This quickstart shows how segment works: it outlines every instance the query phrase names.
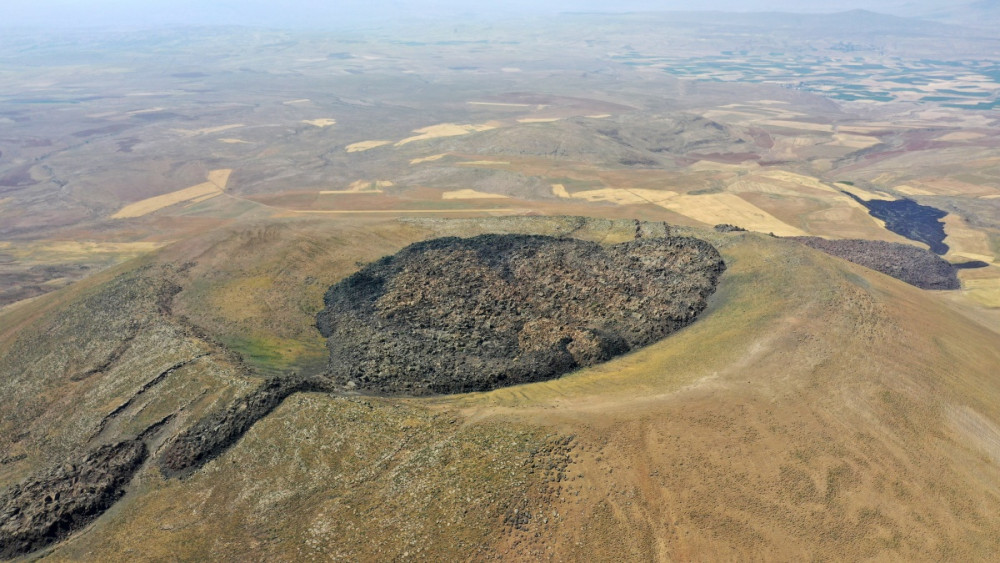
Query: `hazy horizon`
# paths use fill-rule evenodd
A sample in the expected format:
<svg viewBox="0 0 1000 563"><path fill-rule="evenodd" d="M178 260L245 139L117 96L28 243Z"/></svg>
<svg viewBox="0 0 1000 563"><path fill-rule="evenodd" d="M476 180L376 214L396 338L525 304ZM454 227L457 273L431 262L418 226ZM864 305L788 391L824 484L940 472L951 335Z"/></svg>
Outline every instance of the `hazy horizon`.
<svg viewBox="0 0 1000 563"><path fill-rule="evenodd" d="M837 0L821 3L805 3L788 0L705 0L692 9L690 3L679 1L624 0L613 3L597 0L570 1L566 0L514 0L501 4L472 4L451 0L345 0L332 4L310 0L291 0L279 6L265 0L171 0L7 0L0 28L125 28L188 25L233 25L294 28L339 28L388 22L426 19L469 19L551 15L568 12L694 11L832 13L860 9L900 16L922 16L955 7L954 3L931 0Z"/></svg>

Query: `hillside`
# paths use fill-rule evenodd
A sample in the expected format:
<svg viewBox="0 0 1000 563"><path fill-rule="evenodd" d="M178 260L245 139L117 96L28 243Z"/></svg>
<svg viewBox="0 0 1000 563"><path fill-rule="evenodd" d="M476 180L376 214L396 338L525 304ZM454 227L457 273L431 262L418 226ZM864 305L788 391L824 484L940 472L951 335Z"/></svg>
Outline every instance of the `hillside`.
<svg viewBox="0 0 1000 563"><path fill-rule="evenodd" d="M343 395L296 384L281 387L284 401L263 400L279 382L318 374L326 353L313 324L324 290L368 263L418 241L444 236L515 233L567 236L611 245L634 238L635 222L574 218L508 218L374 221L274 220L247 227L224 228L2 312L0 316L0 379L9 391L0 396L1 488L50 470L68 456L127 440L144 442L149 454L110 511L42 554L51 559L120 560L345 558L356 559L749 559L983 559L1000 549L1000 388L994 374L1000 362L1000 334L969 321L941 296L789 241L757 234L674 227L674 235L699 237L717 247L727 267L699 320L653 345L549 381L479 393L414 399ZM248 427L176 478L156 462L193 437ZM260 420L236 417L247 404Z"/></svg>

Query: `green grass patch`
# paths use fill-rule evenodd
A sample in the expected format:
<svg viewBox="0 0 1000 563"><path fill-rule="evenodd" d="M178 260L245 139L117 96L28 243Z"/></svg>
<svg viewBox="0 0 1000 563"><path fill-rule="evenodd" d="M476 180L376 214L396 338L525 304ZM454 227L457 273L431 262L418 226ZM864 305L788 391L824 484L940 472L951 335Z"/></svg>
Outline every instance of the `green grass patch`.
<svg viewBox="0 0 1000 563"><path fill-rule="evenodd" d="M223 339L223 345L240 354L246 363L263 375L271 375L293 371L301 373L315 373L322 370L326 363L327 353L324 341L318 335L313 339L305 340L281 338L270 335L255 335L246 337L236 336Z"/></svg>

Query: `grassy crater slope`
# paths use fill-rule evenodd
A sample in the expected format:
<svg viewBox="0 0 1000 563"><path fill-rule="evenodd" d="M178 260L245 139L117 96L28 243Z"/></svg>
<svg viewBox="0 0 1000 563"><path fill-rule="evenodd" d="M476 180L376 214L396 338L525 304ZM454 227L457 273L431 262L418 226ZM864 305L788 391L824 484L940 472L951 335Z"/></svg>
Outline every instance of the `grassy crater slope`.
<svg viewBox="0 0 1000 563"><path fill-rule="evenodd" d="M676 234L702 237L718 247L728 267L700 320L654 345L554 380L475 394L415 399L347 397L305 392L291 396L218 457L183 479L167 478L151 462L141 467L123 499L87 528L43 554L55 560L300 559L747 559L986 559L1000 549L1000 381L1000 334L966 319L943 297L789 241L748 233L720 233L677 227ZM165 378L176 386L210 365L230 365L211 342L228 342L241 334L298 344L322 302L322 290L367 262L429 237L497 232L560 234L611 244L632 238L636 227L631 221L510 217L489 219L392 221L364 224L315 221L272 223L166 249L153 262L194 263L177 276L173 312L204 328L212 338L183 341L206 358ZM249 371L307 369L309 355L283 351L282 362L246 359ZM67 421L36 406L30 432L67 435ZM66 381L78 368L35 384L37 397L52 388L68 402L76 389ZM0 487L45 461L32 456L1 467ZM83 299L64 290L24 306L59 310ZM218 376L202 385L213 398L240 386ZM24 307L0 317L36 327ZM154 411L170 398L150 392L143 400ZM77 438L67 438L47 447L54 457ZM6 419L5 436L19 436L18 420ZM248 274L269 282L240 287ZM139 344L146 324L130 350L155 350ZM162 432L181 432L180 422Z"/></svg>

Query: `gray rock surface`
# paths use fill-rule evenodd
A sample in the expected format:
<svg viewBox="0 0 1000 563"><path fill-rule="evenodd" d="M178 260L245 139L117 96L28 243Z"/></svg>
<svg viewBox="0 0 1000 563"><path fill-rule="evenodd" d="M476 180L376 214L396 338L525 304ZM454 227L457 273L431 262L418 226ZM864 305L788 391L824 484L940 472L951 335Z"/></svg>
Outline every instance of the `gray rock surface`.
<svg viewBox="0 0 1000 563"><path fill-rule="evenodd" d="M792 237L794 240L813 248L880 272L923 289L957 289L961 287L956 268L950 263L929 251L905 244L859 239L829 240L816 237Z"/></svg>
<svg viewBox="0 0 1000 563"><path fill-rule="evenodd" d="M554 378L579 367L593 365L658 340L695 320L713 291L725 266L717 250L705 241L681 237L642 239L607 247L592 242L530 235L484 235L471 238L444 238L418 243L368 266L331 288L325 296L325 306L316 323L327 340L331 355L328 374L336 383L377 393L415 395L477 391Z"/></svg>
<svg viewBox="0 0 1000 563"><path fill-rule="evenodd" d="M64 463L45 470L9 488L0 495L0 558L7 559L32 552L61 539L95 519L123 495L125 487L147 456L146 446L137 439L100 447L67 459Z"/></svg>

